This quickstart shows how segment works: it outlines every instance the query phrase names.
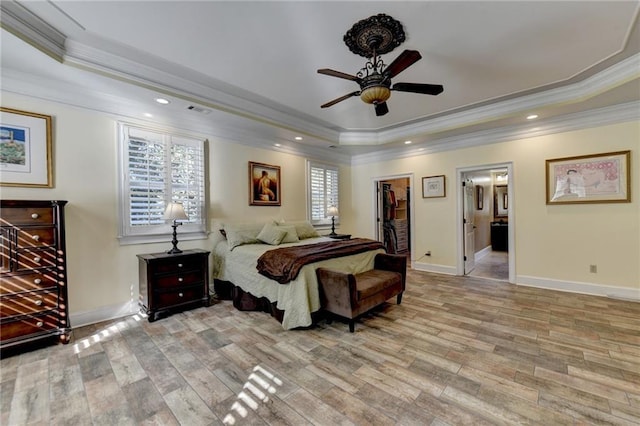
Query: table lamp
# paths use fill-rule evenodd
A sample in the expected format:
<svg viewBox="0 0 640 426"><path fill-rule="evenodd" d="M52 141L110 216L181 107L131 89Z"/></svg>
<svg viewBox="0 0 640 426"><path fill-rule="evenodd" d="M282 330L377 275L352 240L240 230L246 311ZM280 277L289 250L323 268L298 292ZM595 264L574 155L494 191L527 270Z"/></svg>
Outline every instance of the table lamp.
<svg viewBox="0 0 640 426"><path fill-rule="evenodd" d="M173 236L172 242L173 248L166 253L171 254L175 254L182 253L182 250L178 249L177 245L178 243L176 230L178 226L182 225L182 222L178 223L178 220L184 221L189 219L185 212L182 203L172 202L168 204L163 216L163 219L168 220L172 220Z"/></svg>
<svg viewBox="0 0 640 426"><path fill-rule="evenodd" d="M335 229L335 216L338 216L339 212L338 213L338 208L334 205L328 207L327 211L327 215L331 216L332 220L332 225L331 232L328 236L336 236Z"/></svg>

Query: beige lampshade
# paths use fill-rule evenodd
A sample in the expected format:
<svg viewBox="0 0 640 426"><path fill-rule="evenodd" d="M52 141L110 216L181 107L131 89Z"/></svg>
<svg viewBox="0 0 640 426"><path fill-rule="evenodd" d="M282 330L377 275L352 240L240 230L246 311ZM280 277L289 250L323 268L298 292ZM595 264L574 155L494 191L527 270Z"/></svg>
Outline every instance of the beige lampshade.
<svg viewBox="0 0 640 426"><path fill-rule="evenodd" d="M373 86L363 90L360 96L362 100L366 103L370 104L374 103L382 103L389 99L391 94L389 88L384 86Z"/></svg>
<svg viewBox="0 0 640 426"><path fill-rule="evenodd" d="M182 203L172 202L168 204L163 216L163 219L168 220L188 220L188 217L185 212Z"/></svg>
<svg viewBox="0 0 640 426"><path fill-rule="evenodd" d="M338 208L336 206L332 205L327 208L327 215L330 216L338 216L339 214Z"/></svg>

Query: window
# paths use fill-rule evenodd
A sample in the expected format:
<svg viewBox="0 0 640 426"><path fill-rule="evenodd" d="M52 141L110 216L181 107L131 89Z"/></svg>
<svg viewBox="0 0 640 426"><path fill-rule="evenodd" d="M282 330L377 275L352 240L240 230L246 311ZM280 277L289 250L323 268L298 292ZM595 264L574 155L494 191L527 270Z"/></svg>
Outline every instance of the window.
<svg viewBox="0 0 640 426"><path fill-rule="evenodd" d="M201 237L206 234L205 191L204 193L205 166L204 141L136 127L119 124L121 166L121 204L120 237L122 243L134 243L164 241L171 232L170 224L163 218L165 207L171 201L182 203L189 220L184 222L179 231L183 239Z"/></svg>
<svg viewBox="0 0 640 426"><path fill-rule="evenodd" d="M309 220L314 225L326 225L331 223L331 218L326 218L326 211L329 206L334 205L339 208L338 202L339 198L339 168L336 166L308 161L308 183L309 205ZM335 221L338 222L338 217Z"/></svg>

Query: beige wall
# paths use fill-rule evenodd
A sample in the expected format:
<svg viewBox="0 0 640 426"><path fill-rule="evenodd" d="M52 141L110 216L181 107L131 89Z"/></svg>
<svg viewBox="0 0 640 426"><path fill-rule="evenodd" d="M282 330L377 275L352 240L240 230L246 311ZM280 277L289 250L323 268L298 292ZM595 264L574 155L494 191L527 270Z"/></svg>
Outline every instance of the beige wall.
<svg viewBox="0 0 640 426"><path fill-rule="evenodd" d="M639 289L640 275L640 247L639 168L637 164L640 141L639 123L628 123L567 133L351 167L341 165L341 232L368 237L374 236L374 211L373 177L413 173L415 253L432 252L430 263L452 267L456 265L456 199L454 187L456 168L502 162L513 162L515 193L517 275ZM54 189L1 187L2 199L63 199L69 201L66 211L70 318L74 326L119 313L125 314L136 307L138 290L138 270L136 254L162 251L170 248L169 235L166 243L121 246L116 238L118 212L116 119L107 115L2 92L2 106L54 116ZM209 218L260 219L301 219L306 217L305 158L279 152L249 147L209 137ZM546 206L544 199L544 159L618 150L632 149L632 204ZM282 166L282 207L257 207L248 205L248 160ZM419 190L421 176L445 174L447 198L422 199ZM181 241L180 248L211 248L209 240ZM588 264L598 264L598 274L589 274Z"/></svg>
<svg viewBox="0 0 640 426"><path fill-rule="evenodd" d="M359 207L360 220L349 221L350 233L373 237L371 181L378 176L408 173L414 174L413 232L415 237L414 257L421 262L420 255L431 250L430 265L455 269L457 262L457 196L455 187L457 168L512 162L514 171L509 183L514 186L514 212L515 226L516 282L530 282L541 279L550 282L584 283L638 290L632 293L640 299L640 261L640 168L637 163L640 146L640 126L637 121L502 143L356 166L352 167L352 204ZM616 204L545 205L545 159L631 149L631 162L632 202ZM446 198L422 199L419 188L421 176L446 175ZM597 264L597 274L588 272L590 264Z"/></svg>

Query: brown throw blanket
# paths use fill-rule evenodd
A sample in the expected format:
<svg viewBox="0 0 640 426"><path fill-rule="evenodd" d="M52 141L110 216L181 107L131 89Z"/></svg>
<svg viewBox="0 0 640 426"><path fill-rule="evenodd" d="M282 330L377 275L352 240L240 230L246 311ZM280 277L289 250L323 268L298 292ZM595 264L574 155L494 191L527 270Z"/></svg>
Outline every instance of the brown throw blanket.
<svg viewBox="0 0 640 426"><path fill-rule="evenodd" d="M314 244L286 247L270 250L261 255L257 262L257 268L259 273L282 284L285 284L295 279L303 266L310 263L337 257L341 257L364 252L369 250L384 249L382 242L361 238L354 238L354 239L323 242Z"/></svg>

